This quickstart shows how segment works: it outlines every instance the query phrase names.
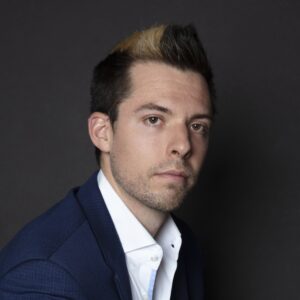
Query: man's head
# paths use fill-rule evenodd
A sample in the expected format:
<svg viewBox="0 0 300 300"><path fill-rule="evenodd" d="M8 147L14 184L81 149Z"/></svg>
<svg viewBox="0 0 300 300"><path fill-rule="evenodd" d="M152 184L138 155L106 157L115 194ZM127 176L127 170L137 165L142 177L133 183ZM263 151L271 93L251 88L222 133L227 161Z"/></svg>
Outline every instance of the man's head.
<svg viewBox="0 0 300 300"><path fill-rule="evenodd" d="M119 194L129 201L135 201L158 211L170 211L179 206L186 193L195 183L207 150L209 129L214 112L214 90L211 70L203 49L192 26L185 27L170 25L153 27L147 30L136 33L118 44L107 58L98 64L95 68L91 91L92 95L91 114L89 121L89 133L94 144L101 152L101 168Z"/></svg>
<svg viewBox="0 0 300 300"><path fill-rule="evenodd" d="M210 94L211 110L213 115L215 112L215 94L212 71L202 45L197 36L195 28L191 25L186 26L170 25L162 25L151 27L143 31L136 32L116 45L108 56L97 65L94 70L91 87L91 104L90 109L91 113L96 112L102 112L108 115L112 123L116 120L118 113L118 105L130 93L131 87L131 80L129 75L129 71L133 64L137 62L155 61L164 63L173 66L182 70L192 70L202 75L206 80ZM96 158L99 164L100 151L96 147Z"/></svg>

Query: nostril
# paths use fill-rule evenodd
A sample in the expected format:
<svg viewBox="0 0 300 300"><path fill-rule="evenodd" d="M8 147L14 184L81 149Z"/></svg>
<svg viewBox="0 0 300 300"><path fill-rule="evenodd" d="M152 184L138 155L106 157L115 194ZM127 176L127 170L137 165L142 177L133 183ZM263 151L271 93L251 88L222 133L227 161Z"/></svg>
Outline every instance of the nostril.
<svg viewBox="0 0 300 300"><path fill-rule="evenodd" d="M175 150L172 150L172 154L180 156L178 155L180 155L179 151Z"/></svg>

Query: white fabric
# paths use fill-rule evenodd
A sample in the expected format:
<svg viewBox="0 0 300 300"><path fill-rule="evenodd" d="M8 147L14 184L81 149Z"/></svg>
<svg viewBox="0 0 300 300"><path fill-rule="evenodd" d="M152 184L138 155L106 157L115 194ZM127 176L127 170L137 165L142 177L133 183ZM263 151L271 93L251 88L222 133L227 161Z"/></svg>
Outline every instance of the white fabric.
<svg viewBox="0 0 300 300"><path fill-rule="evenodd" d="M170 214L159 232L155 240L145 228L137 219L120 198L110 184L100 169L98 176L98 184L105 203L111 216L122 245L125 254L127 267L129 273L132 295L133 300L147 299L148 300L166 300L170 299L173 280L177 265L178 256L182 241L180 233Z"/></svg>

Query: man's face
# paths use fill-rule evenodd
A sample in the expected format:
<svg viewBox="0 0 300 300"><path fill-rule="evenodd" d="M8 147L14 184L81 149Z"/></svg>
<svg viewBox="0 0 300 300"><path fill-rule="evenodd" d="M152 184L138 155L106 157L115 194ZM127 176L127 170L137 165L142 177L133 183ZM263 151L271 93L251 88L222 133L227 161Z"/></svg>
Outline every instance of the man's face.
<svg viewBox="0 0 300 300"><path fill-rule="evenodd" d="M113 131L110 150L106 157L107 161L104 165L108 166L112 184L124 200L137 201L143 205L164 212L172 211L180 205L185 195L195 183L207 150L209 129L211 124L210 98L206 81L197 73L190 71L183 71L162 63L152 62L141 62L134 65L131 69L131 76L132 86L130 95L119 105L117 119L113 125Z"/></svg>

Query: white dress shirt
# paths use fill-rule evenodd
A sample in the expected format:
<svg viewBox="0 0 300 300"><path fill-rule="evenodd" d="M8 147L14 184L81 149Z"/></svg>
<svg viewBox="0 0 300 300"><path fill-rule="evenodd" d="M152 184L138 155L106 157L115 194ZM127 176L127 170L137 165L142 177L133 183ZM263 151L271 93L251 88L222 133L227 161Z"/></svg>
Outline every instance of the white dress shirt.
<svg viewBox="0 0 300 300"><path fill-rule="evenodd" d="M110 184L101 170L98 175L98 184L108 210L110 214L119 237L125 254L127 267L129 275L132 294L132 300L139 300L143 299L152 300L166 300L170 299L174 275L177 267L177 262L180 248L182 242L180 233L175 223L170 215L160 230L155 240L145 228L137 219L120 198Z"/></svg>

